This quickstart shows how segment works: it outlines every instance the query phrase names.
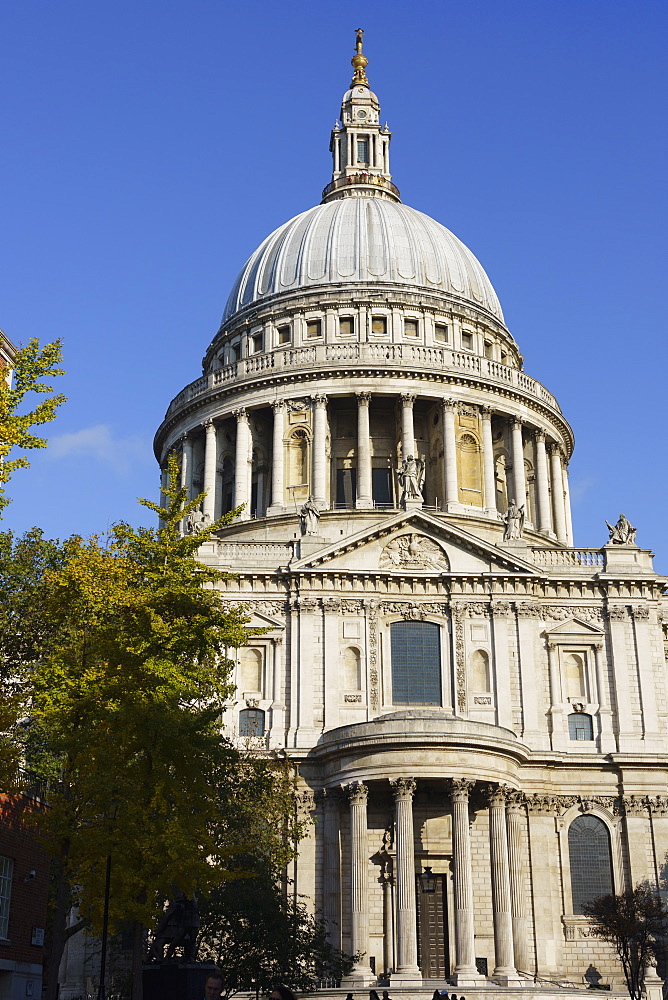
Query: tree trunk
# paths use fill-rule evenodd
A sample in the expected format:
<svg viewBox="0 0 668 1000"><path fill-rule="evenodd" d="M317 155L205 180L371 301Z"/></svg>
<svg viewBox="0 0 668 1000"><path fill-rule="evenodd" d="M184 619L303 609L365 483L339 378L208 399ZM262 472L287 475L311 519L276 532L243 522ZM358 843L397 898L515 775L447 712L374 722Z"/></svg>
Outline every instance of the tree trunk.
<svg viewBox="0 0 668 1000"><path fill-rule="evenodd" d="M135 920L133 924L132 965L132 979L131 1000L143 1000L143 984L142 977L144 950L144 927L140 922Z"/></svg>
<svg viewBox="0 0 668 1000"><path fill-rule="evenodd" d="M43 1000L57 1000L58 992L58 981L59 969L68 935L66 933L66 923L70 905L70 892L69 887L64 877L64 862L69 850L69 842L62 845L60 859L54 863L55 890L51 909L49 930L45 944L44 971L46 989Z"/></svg>

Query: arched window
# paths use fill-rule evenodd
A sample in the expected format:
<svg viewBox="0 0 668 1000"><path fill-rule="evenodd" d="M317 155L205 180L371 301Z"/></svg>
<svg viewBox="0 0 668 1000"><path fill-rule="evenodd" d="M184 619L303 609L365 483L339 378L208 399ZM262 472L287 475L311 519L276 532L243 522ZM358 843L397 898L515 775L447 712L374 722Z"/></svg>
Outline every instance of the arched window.
<svg viewBox="0 0 668 1000"><path fill-rule="evenodd" d="M295 486L306 484L308 481L308 465L307 461L308 451L308 436L305 430L301 429L297 429L290 438L288 446L288 485Z"/></svg>
<svg viewBox="0 0 668 1000"><path fill-rule="evenodd" d="M474 692L486 692L490 690L489 667L489 657L486 651L482 650L477 650L472 654L471 661L471 678Z"/></svg>
<svg viewBox="0 0 668 1000"><path fill-rule="evenodd" d="M354 647L348 647L343 650L343 672L344 688L349 691L356 691L360 689L361 685L361 659L359 650Z"/></svg>
<svg viewBox="0 0 668 1000"><path fill-rule="evenodd" d="M586 699L584 659L583 654L572 652L566 652L563 658L567 697L575 699Z"/></svg>
<svg viewBox="0 0 668 1000"><path fill-rule="evenodd" d="M582 741L589 741L593 740L593 721L591 715L584 713L573 713L568 716L568 721L569 735L571 740Z"/></svg>
<svg viewBox="0 0 668 1000"><path fill-rule="evenodd" d="M239 651L239 687L242 692L262 692L263 688L263 655L261 649L248 647L242 647Z"/></svg>
<svg viewBox="0 0 668 1000"><path fill-rule="evenodd" d="M392 686L394 705L441 705L440 630L438 624L416 621L394 622L390 627L391 637Z"/></svg>
<svg viewBox="0 0 668 1000"><path fill-rule="evenodd" d="M569 858L570 862L572 902L573 914L581 914L585 903L613 892L612 862L609 832L603 821L592 815L583 815L573 820L568 831Z"/></svg>
<svg viewBox="0 0 668 1000"><path fill-rule="evenodd" d="M259 737L265 734L265 712L259 709L245 709L240 711L239 716L239 735L247 737Z"/></svg>

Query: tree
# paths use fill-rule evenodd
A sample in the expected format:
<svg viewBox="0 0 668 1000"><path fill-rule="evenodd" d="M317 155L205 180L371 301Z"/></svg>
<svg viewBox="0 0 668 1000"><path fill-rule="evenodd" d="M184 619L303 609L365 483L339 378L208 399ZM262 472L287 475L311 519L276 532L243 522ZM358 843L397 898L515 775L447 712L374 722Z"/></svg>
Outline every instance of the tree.
<svg viewBox="0 0 668 1000"><path fill-rule="evenodd" d="M240 751L221 735L220 714L232 690L226 648L244 643L248 635L242 611L225 609L214 586L227 576L196 560L197 548L238 512L232 511L195 536L180 535L179 523L199 506L203 497L187 502L186 491L177 487L178 465L171 456L165 509L146 500L140 502L160 516L158 529L134 528L124 522L113 527L108 539L70 539L62 567L47 572L42 608L49 632L29 684L32 766L51 782L50 810L40 817L40 833L54 860L56 875L48 953L47 1000L55 997L58 967L64 946L66 910L73 899L96 934L102 926L107 858L112 858L109 916L112 931L125 919L135 922L136 960L141 965L141 928L156 921L165 899L176 890L210 892L233 874L234 854L247 849L254 832L246 823L241 844L237 839L242 823L227 820L221 807L233 797L224 790L239 783ZM282 814L273 832L276 840L286 821ZM266 764L268 774L285 766L275 761Z"/></svg>
<svg viewBox="0 0 668 1000"><path fill-rule="evenodd" d="M594 933L614 947L621 963L629 994L632 1000L641 1000L644 984L645 970L657 953L661 936L665 933L668 910L657 890L647 883L640 883L633 889L617 895L613 894L600 897L582 907L584 914L590 918Z"/></svg>
<svg viewBox="0 0 668 1000"><path fill-rule="evenodd" d="M52 379L64 373L58 366L62 360L61 341L57 340L40 348L38 338L32 338L26 347L19 349L16 354L11 385L0 378L0 515L9 502L3 489L16 469L29 467L29 462L25 455L8 461L9 454L14 447L26 450L46 447L47 440L31 433L31 428L53 421L56 409L66 400L62 394L52 395L24 414L18 412L28 393L51 394L54 388L44 379Z"/></svg>
<svg viewBox="0 0 668 1000"><path fill-rule="evenodd" d="M245 859L249 877L224 884L208 896L201 906L202 925L198 955L202 959L214 961L223 974L225 999L243 990L266 991L279 981L297 990L313 991L321 979L330 978L338 980L352 968L354 960L327 941L325 922L306 912L305 906L287 893L277 868L267 856L255 853Z"/></svg>

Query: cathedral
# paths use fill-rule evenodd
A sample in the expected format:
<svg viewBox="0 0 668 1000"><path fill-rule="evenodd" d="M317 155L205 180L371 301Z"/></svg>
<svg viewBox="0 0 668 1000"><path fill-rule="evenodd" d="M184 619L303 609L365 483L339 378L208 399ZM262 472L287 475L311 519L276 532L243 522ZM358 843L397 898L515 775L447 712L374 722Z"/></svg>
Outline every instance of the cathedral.
<svg viewBox="0 0 668 1000"><path fill-rule="evenodd" d="M613 950L593 937L583 907L590 899L646 881L665 888L668 845L668 702L666 678L668 607L664 583L625 515L608 527L609 541L600 548L573 545L568 477L574 435L553 393L525 369L489 277L471 251L438 221L403 204L390 172L391 134L367 78L362 30L358 30L351 82L331 135L332 174L320 201L270 234L244 265L229 295L219 330L205 351L202 374L172 399L154 442L164 480L169 453L179 456L182 483L193 497L205 491L202 512L183 525L189 532L238 507L238 517L199 550L204 561L236 575L220 585L224 602L244 605L260 634L236 652L236 693L223 714L227 731L268 751L285 752L299 770L298 809L306 828L292 875L295 893L327 921L331 940L357 958L345 984L350 990L389 980L393 989L449 981L458 988L624 984ZM647 987L661 990L653 969Z"/></svg>

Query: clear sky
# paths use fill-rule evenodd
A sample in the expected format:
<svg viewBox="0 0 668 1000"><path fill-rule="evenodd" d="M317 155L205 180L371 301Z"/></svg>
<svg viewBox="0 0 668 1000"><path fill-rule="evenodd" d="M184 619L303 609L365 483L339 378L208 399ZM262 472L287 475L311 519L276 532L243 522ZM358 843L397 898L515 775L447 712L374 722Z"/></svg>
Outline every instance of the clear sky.
<svg viewBox="0 0 668 1000"><path fill-rule="evenodd" d="M49 430L50 446L9 484L13 502L0 525L20 531L38 523L51 536L102 531L116 519L147 520L134 498L157 495L158 479L151 439L172 396L201 373L201 357L216 330L232 281L248 255L279 224L318 202L330 174L329 135L350 77L355 27L364 26L369 79L393 131L392 170L405 202L439 219L472 249L490 275L530 373L555 393L577 436L571 476L576 545L597 546L608 540L604 522L625 513L638 529L638 544L656 551L656 568L668 573L666 417L667 169L665 48L668 42L668 6L664 0L427 0L368 2L229 2L222 0L7 0L0 5L1 263L0 325L14 342L63 337L67 376L60 381L69 400Z"/></svg>

